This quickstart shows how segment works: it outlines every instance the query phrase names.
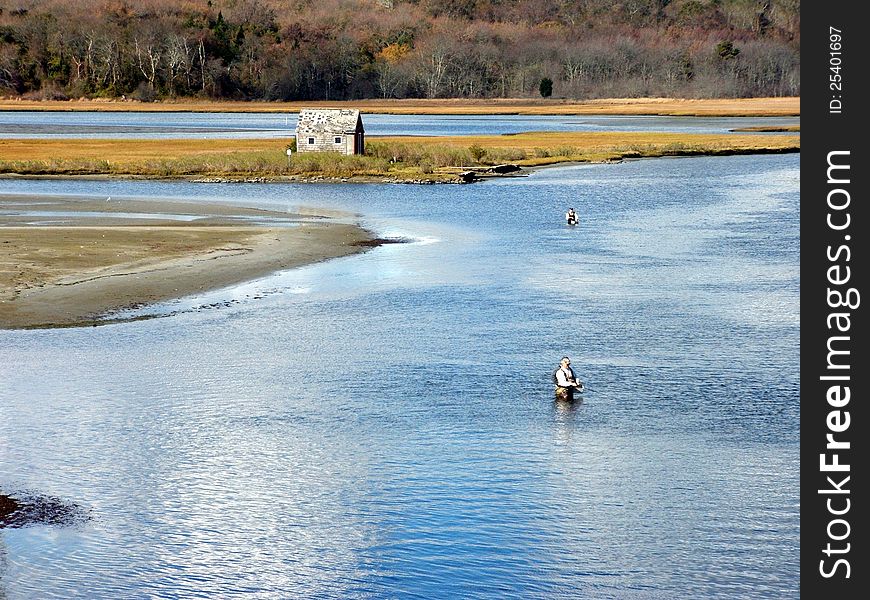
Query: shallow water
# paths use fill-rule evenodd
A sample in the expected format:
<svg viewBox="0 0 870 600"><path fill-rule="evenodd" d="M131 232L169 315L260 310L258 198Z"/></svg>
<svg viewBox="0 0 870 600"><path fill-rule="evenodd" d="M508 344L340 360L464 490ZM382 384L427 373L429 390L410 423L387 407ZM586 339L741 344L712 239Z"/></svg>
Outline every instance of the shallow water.
<svg viewBox="0 0 870 600"><path fill-rule="evenodd" d="M91 517L86 523L0 530L0 593L10 598L126 597L495 598L798 598L799 502L799 154L649 160L547 169L528 176L455 186L0 180L0 192L216 200L275 210L311 206L350 210L379 235L413 240L124 315L155 318L80 329L0 332L0 494L26 489L77 504ZM554 404L549 374L566 353L589 389L574 405ZM562 224L566 206L577 208L582 223L573 229Z"/></svg>
<svg viewBox="0 0 870 600"><path fill-rule="evenodd" d="M295 130L297 113L148 113L0 111L0 135L11 138L184 138L192 136L214 138L281 138L291 136ZM367 136L398 135L495 135L535 131L658 131L700 133L726 133L732 129L742 127L799 125L799 117L699 117L567 115L561 116L480 115L398 115L364 114L364 122Z"/></svg>

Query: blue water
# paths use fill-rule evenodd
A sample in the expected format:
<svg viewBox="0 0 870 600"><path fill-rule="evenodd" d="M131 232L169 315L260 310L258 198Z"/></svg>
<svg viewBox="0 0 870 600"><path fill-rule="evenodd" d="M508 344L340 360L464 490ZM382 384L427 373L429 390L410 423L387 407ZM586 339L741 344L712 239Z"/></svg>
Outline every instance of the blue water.
<svg viewBox="0 0 870 600"><path fill-rule="evenodd" d="M219 201L264 208L340 208L379 234L414 239L137 312L154 318L88 328L0 332L0 490L30 490L77 503L92 515L84 524L0 530L0 594L10 598L280 597L295 598L786 598L799 596L799 154L646 160L548 169L525 176L459 186L360 184L198 184L179 182L0 180L0 193L61 194ZM549 374L566 354L589 390L573 405L555 404ZM581 214L578 228L562 225L567 205Z"/></svg>
<svg viewBox="0 0 870 600"><path fill-rule="evenodd" d="M193 135L209 138L282 138L294 134L297 113L144 113L0 111L0 135L11 138L183 138ZM364 114L364 124L368 136L397 135L495 135L535 131L657 131L696 133L726 133L734 128L799 125L799 117L677 117L655 116L530 116L398 115Z"/></svg>

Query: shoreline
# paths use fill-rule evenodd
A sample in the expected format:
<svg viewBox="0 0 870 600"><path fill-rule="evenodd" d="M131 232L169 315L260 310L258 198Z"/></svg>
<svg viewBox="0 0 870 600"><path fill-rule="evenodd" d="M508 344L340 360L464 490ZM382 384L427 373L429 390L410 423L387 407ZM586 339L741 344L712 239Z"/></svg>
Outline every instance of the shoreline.
<svg viewBox="0 0 870 600"><path fill-rule="evenodd" d="M105 201L51 197L48 204L71 213L83 213L49 225L23 224L29 217L3 217L0 221L0 329L24 329L94 325L112 312L227 287L262 277L275 272L366 251L384 242L355 224L324 220L330 217L238 209L224 205L200 205L201 214L194 214L190 203L163 201L148 203L147 214L139 201L121 201L100 217L92 214ZM0 206L21 211L33 210L34 197L0 197ZM279 226L252 224L243 220L255 216L278 218L286 219ZM170 220L155 210L176 215ZM131 219L130 212L143 213Z"/></svg>
<svg viewBox="0 0 870 600"><path fill-rule="evenodd" d="M57 112L80 111L125 112L297 112L303 108L360 108L363 112L381 114L476 115L588 115L685 116L743 116L747 117L800 116L800 97L794 97L695 99L677 98L614 98L583 100L557 98L431 99L372 99L348 101L297 101L289 102L170 100L151 102L118 99L34 100L0 97L0 111L52 111Z"/></svg>

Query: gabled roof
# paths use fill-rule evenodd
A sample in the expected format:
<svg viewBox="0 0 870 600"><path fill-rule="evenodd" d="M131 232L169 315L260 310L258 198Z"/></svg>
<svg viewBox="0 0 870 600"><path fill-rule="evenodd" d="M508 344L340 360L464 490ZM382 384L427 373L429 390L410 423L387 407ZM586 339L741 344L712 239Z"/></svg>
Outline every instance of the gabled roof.
<svg viewBox="0 0 870 600"><path fill-rule="evenodd" d="M359 110L353 109L302 109L299 115L296 129L297 133L312 134L324 133L329 134L338 132L345 133L364 132Z"/></svg>

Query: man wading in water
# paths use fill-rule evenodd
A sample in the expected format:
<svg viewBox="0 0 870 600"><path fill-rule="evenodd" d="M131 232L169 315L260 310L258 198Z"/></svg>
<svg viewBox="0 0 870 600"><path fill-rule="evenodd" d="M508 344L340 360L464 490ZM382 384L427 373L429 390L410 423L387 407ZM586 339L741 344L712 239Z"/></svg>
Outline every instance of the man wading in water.
<svg viewBox="0 0 870 600"><path fill-rule="evenodd" d="M569 208L565 215L566 219L568 225L576 225L578 221L578 218L574 208Z"/></svg>
<svg viewBox="0 0 870 600"><path fill-rule="evenodd" d="M574 391L583 392L583 383L576 379L575 375L570 366L570 359L566 356L561 359L560 365L553 374L554 383L556 387L556 398L560 400L564 400L568 401L573 400Z"/></svg>

